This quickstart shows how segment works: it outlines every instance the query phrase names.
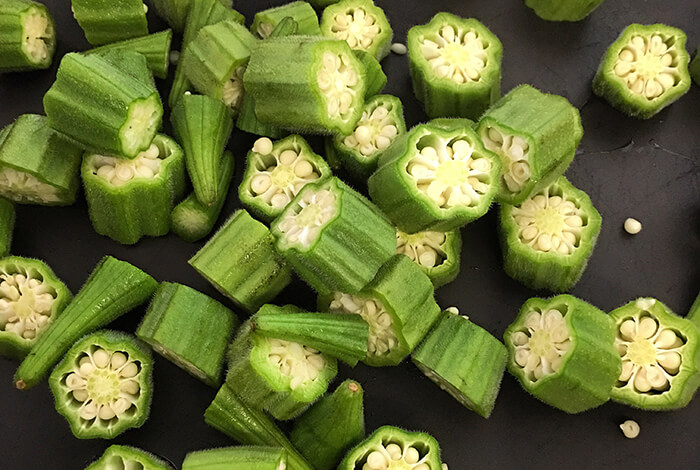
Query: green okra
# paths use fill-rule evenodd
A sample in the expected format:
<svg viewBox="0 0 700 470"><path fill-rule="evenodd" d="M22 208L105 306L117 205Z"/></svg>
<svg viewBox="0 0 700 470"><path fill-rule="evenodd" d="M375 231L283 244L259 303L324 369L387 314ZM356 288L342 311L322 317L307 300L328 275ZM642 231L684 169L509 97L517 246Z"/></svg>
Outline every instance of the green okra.
<svg viewBox="0 0 700 470"><path fill-rule="evenodd" d="M255 15L250 31L257 37L261 39L268 38L281 21L287 18L291 18L297 25L297 31L293 34L304 35L321 35L318 16L311 5L304 1L295 1L283 5L260 11Z"/></svg>
<svg viewBox="0 0 700 470"><path fill-rule="evenodd" d="M71 0L73 15L83 30L88 41L91 45L96 46L112 43L136 37L140 37L148 34L148 25L146 17L147 8L142 0Z"/></svg>
<svg viewBox="0 0 700 470"><path fill-rule="evenodd" d="M14 256L0 258L0 356L21 360L27 355L38 339L63 311L72 298L72 294L65 285L43 261Z"/></svg>
<svg viewBox="0 0 700 470"><path fill-rule="evenodd" d="M255 312L264 304L270 301L291 282L291 270L287 263L275 252L274 239L266 226L252 218L245 210L238 210L228 219L214 236L188 261L191 266L225 296L232 300L237 306L248 312Z"/></svg>
<svg viewBox="0 0 700 470"><path fill-rule="evenodd" d="M49 370L79 338L100 328L147 300L156 289L157 283L151 276L127 262L106 255L98 263L75 298L70 302L61 315L54 319L51 326L39 337L28 355L21 364L15 374L15 384L18 389L23 390L31 388L39 382Z"/></svg>
<svg viewBox="0 0 700 470"><path fill-rule="evenodd" d="M373 56L378 60L382 60L389 53L392 42L393 32L383 10L374 4L373 0L343 0L324 9L321 20L321 31L323 35L331 38L345 41L353 50L362 50Z"/></svg>
<svg viewBox="0 0 700 470"><path fill-rule="evenodd" d="M51 65L56 45L55 29L53 20L48 10L42 3L26 0L4 0L0 6L0 73L42 69L46 69Z"/></svg>
<svg viewBox="0 0 700 470"><path fill-rule="evenodd" d="M525 0L525 4L537 14L540 18L550 21L563 21L574 22L582 20L594 11L605 0Z"/></svg>
<svg viewBox="0 0 700 470"><path fill-rule="evenodd" d="M157 135L149 148L133 159L121 158L87 152L82 163L81 173L91 222L96 232L109 237L123 244L134 244L144 236L161 237L170 231L170 215L173 208L184 192L185 184L185 164L182 150L175 141L164 135Z"/></svg>
<svg viewBox="0 0 700 470"><path fill-rule="evenodd" d="M646 410L668 410L681 408L687 405L700 385L700 332L697 327L691 320L677 316L665 305L653 298L640 298L612 311L609 315L615 325L615 347L622 361L622 368L611 393L611 398L615 401Z"/></svg>
<svg viewBox="0 0 700 470"><path fill-rule="evenodd" d="M460 128L466 126L471 127L476 130L477 123L472 120L465 118L437 118L431 120L429 124L449 130Z"/></svg>
<svg viewBox="0 0 700 470"><path fill-rule="evenodd" d="M412 354L412 361L424 374L456 399L459 403L487 419L493 410L505 369L508 356L505 346L487 331L452 310L443 312L435 326L416 350Z"/></svg>
<svg viewBox="0 0 700 470"><path fill-rule="evenodd" d="M424 273L428 276L436 289L455 280L460 269L462 240L461 233L458 229L446 232L424 231L413 234L408 234L397 229L397 253L406 255L419 266Z"/></svg>
<svg viewBox="0 0 700 470"><path fill-rule="evenodd" d="M171 113L171 120L175 135L182 144L187 168L197 199L204 205L209 206L213 204L219 199L218 189L223 159L227 157L222 155L229 138L233 127L233 121L227 106L220 101L203 95L186 94L180 100Z"/></svg>
<svg viewBox="0 0 700 470"><path fill-rule="evenodd" d="M15 223L15 209L13 204L9 201L0 197L0 257L4 257L8 255L10 251Z"/></svg>
<svg viewBox="0 0 700 470"><path fill-rule="evenodd" d="M692 79L696 84L696 85L700 86L700 45L696 49L695 55L693 59L690 63L688 68Z"/></svg>
<svg viewBox="0 0 700 470"><path fill-rule="evenodd" d="M383 70L381 65L375 57L367 52L362 50L353 50L356 57L361 61L365 68L366 76L366 87L365 98L370 98L382 92L387 83L387 77Z"/></svg>
<svg viewBox="0 0 700 470"><path fill-rule="evenodd" d="M547 289L553 292L564 292L569 290L580 278L593 251L602 223L602 218L586 194L572 185L562 176L550 185L534 193L519 206L501 205L500 214L500 237L504 263L504 269L508 275L533 289Z"/></svg>
<svg viewBox="0 0 700 470"><path fill-rule="evenodd" d="M49 384L55 400L56 410L68 421L74 436L80 439L112 439L128 429L141 427L148 417L152 393L152 358L149 348L131 335L111 330L101 330L83 338L74 344L50 375Z"/></svg>
<svg viewBox="0 0 700 470"><path fill-rule="evenodd" d="M187 453L182 465L182 470L285 470L287 466L287 451L281 447L271 447L253 446L243 447L233 447L212 449Z"/></svg>
<svg viewBox="0 0 700 470"><path fill-rule="evenodd" d="M155 90L156 86L153 74L148 64L148 61L144 55L127 49L118 49L116 50L109 50L99 55L101 57L123 72L128 74L150 87Z"/></svg>
<svg viewBox="0 0 700 470"><path fill-rule="evenodd" d="M89 465L85 470L110 470L119 469L160 470L173 470L172 466L163 460L145 451L135 447L119 445L112 445L106 449L104 453L100 458Z"/></svg>
<svg viewBox="0 0 700 470"><path fill-rule="evenodd" d="M177 283L163 282L158 288L142 321L136 332L137 337L148 344L157 352L176 364L190 374L210 386L217 387L221 384L226 349L239 321L233 312L217 301L189 287Z"/></svg>
<svg viewBox="0 0 700 470"><path fill-rule="evenodd" d="M685 318L691 321L700 329L700 293L699 293L687 314Z"/></svg>
<svg viewBox="0 0 700 470"><path fill-rule="evenodd" d="M265 123L259 120L255 112L255 101L253 97L250 93L243 93L236 120L236 127L241 130L248 133L275 139L281 138L290 133L276 126Z"/></svg>
<svg viewBox="0 0 700 470"><path fill-rule="evenodd" d="M336 470L354 470L358 469L369 470L405 469L418 470L442 470L439 444L433 437L426 433L420 432L412 432L391 426L382 426L348 453Z"/></svg>
<svg viewBox="0 0 700 470"><path fill-rule="evenodd" d="M689 55L685 48L686 36L682 30L662 24L643 25L631 24L625 28L618 38L613 42L602 58L593 82L593 90L595 94L607 100L613 107L632 117L640 119L649 119L664 108L677 100L689 90L691 81L688 69Z"/></svg>
<svg viewBox="0 0 700 470"><path fill-rule="evenodd" d="M276 248L304 281L321 294L333 291L339 291L355 294L371 281L381 266L394 254L396 247L394 230L381 212L361 195L334 176L324 181L305 186L271 226L271 232L276 239Z"/></svg>
<svg viewBox="0 0 700 470"><path fill-rule="evenodd" d="M342 0L309 0L309 3L317 9L322 9L330 5L340 2Z"/></svg>
<svg viewBox="0 0 700 470"><path fill-rule="evenodd" d="M355 315L307 312L294 312L272 305L263 305L251 320L251 329L256 332L266 337L299 343L345 362L350 366L354 366L367 355L369 328L368 324L361 318Z"/></svg>
<svg viewBox="0 0 700 470"><path fill-rule="evenodd" d="M450 129L430 123L419 125L397 138L391 146L380 155L377 171L368 179L369 193L372 199L398 228L408 233L425 230L448 231L475 220L487 212L498 188L501 164L498 156L484 148L476 132L469 126L455 126Z"/></svg>
<svg viewBox="0 0 700 470"><path fill-rule="evenodd" d="M171 214L171 231L184 240L190 242L198 241L208 235L216 223L225 202L233 175L235 163L233 155L226 150L221 157L222 161L219 166L217 199L212 205L208 206L199 201L194 192L174 208Z"/></svg>
<svg viewBox="0 0 700 470"><path fill-rule="evenodd" d="M518 379L525 390L541 401L568 413L578 413L598 406L608 401L621 369L620 357L614 346L615 328L614 321L603 312L582 300L568 295L560 295L549 299L533 298L526 301L516 319L507 328L504 335L504 341L509 353L508 370Z"/></svg>
<svg viewBox="0 0 700 470"><path fill-rule="evenodd" d="M356 295L342 292L319 296L319 310L336 313L359 314L369 325L368 353L363 362L371 366L387 366L399 364L423 339L440 315L440 308L434 300L434 289L430 280L414 262L402 255L395 255L381 267L374 279Z"/></svg>
<svg viewBox="0 0 700 470"><path fill-rule="evenodd" d="M449 13L441 12L434 16L427 25L415 26L409 30L407 39L410 69L415 96L421 101L428 116L432 118L443 117L461 117L475 120L495 102L500 96L502 45L498 38L484 25L476 19L463 19Z"/></svg>
<svg viewBox="0 0 700 470"><path fill-rule="evenodd" d="M152 3L158 15L163 19L176 31L180 33L184 31L191 5L197 2L197 0L152 0ZM232 8L233 0L218 0L222 5L228 8Z"/></svg>
<svg viewBox="0 0 700 470"><path fill-rule="evenodd" d="M365 80L366 73L364 67L344 42L315 36L286 36L260 41L254 49L243 79L245 92L252 94L255 102L255 113L262 122L302 133L314 133L327 134L336 132L349 133L360 118L366 89Z"/></svg>
<svg viewBox="0 0 700 470"><path fill-rule="evenodd" d="M332 470L347 451L361 441L365 435L365 425L363 405L363 389L358 382L349 379L341 383L333 393L323 397L296 421L290 433L290 441L308 460L318 470Z"/></svg>
<svg viewBox="0 0 700 470"><path fill-rule="evenodd" d="M299 23L289 16L286 16L280 20L278 24L270 31L269 37L282 37L296 35L298 34L300 28Z"/></svg>
<svg viewBox="0 0 700 470"><path fill-rule="evenodd" d="M331 171L324 159L315 153L306 140L298 135L292 135L274 142L265 137L258 139L247 156L246 170L238 192L242 204L262 220L270 221L281 214L298 193L308 184L325 180L331 176Z"/></svg>
<svg viewBox="0 0 700 470"><path fill-rule="evenodd" d="M167 77L170 60L170 56L172 37L172 30L169 29L164 31L140 37L113 43L85 51L84 54L103 54L109 51L118 51L127 50L137 52L141 54L146 58L149 68L154 76L163 79Z"/></svg>

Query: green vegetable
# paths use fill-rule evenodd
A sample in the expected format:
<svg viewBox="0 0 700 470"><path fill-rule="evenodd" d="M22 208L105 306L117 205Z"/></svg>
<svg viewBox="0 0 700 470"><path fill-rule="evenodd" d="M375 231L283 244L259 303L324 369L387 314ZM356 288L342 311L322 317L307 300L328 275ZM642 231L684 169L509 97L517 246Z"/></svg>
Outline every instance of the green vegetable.
<svg viewBox="0 0 700 470"><path fill-rule="evenodd" d="M238 109L238 113L236 121L236 127L241 130L255 135L264 136L275 139L284 137L288 132L281 128L263 122L258 119L255 110L255 101L253 97L250 93L244 93L241 99L241 102Z"/></svg>
<svg viewBox="0 0 700 470"><path fill-rule="evenodd" d="M447 232L426 231L409 234L397 229L397 253L406 255L419 266L424 273L429 277L436 289L455 280L460 271L460 265L462 241L461 234L458 229Z"/></svg>
<svg viewBox="0 0 700 470"><path fill-rule="evenodd" d="M162 18L176 31L182 33L186 27L186 23L191 6L200 0L152 0L151 2L155 8L158 15ZM233 0L218 0L222 5L230 9L233 4Z"/></svg>
<svg viewBox="0 0 700 470"><path fill-rule="evenodd" d="M137 37L148 35L148 25L146 17L146 8L142 0L71 0L73 15L83 30L89 43L94 46L98 46Z"/></svg>
<svg viewBox="0 0 700 470"><path fill-rule="evenodd" d="M476 129L477 123L472 120L464 118L438 118L430 120L430 124L447 130L459 129L465 126L470 128Z"/></svg>
<svg viewBox="0 0 700 470"><path fill-rule="evenodd" d="M290 3L260 11L255 16L250 31L259 38L264 39L268 38L281 21L287 18L291 18L297 25L297 30L295 34L302 35L321 35L318 18L316 13L311 5L304 1L295 1Z"/></svg>
<svg viewBox="0 0 700 470"><path fill-rule="evenodd" d="M375 5L372 0L343 0L324 9L321 21L321 32L328 37L345 41L353 49L365 51L379 60L383 59L389 53L392 41L393 32L383 10Z"/></svg>
<svg viewBox="0 0 700 470"><path fill-rule="evenodd" d="M116 50L109 50L100 54L100 56L125 73L130 75L145 84L149 87L155 89L156 86L153 74L144 55L127 49L118 49Z"/></svg>
<svg viewBox="0 0 700 470"><path fill-rule="evenodd" d="M291 17L287 16L280 20L278 24L273 28L268 37L281 37L288 36L297 35L299 31L299 23Z"/></svg>
<svg viewBox="0 0 700 470"><path fill-rule="evenodd" d="M574 22L582 20L595 10L605 0L525 0L525 4L535 12L540 18L550 21L565 21Z"/></svg>
<svg viewBox="0 0 700 470"><path fill-rule="evenodd" d="M111 445L99 459L88 466L85 470L111 470L118 469L159 470L174 470L168 463L145 451L134 447L118 445Z"/></svg>
<svg viewBox="0 0 700 470"><path fill-rule="evenodd" d="M15 209L13 204L6 199L0 198L0 257L6 256L10 253L10 249L12 241L15 222Z"/></svg>
<svg viewBox="0 0 700 470"><path fill-rule="evenodd" d="M689 72L693 81L700 87L700 45L696 49L695 56L689 65Z"/></svg>
<svg viewBox="0 0 700 470"><path fill-rule="evenodd" d="M285 470L287 463L287 451L280 447L268 447L252 446L250 447L233 447L212 449L188 453L183 463L182 470Z"/></svg>
<svg viewBox="0 0 700 470"><path fill-rule="evenodd" d="M685 318L693 322L700 329L700 293L699 293L691 307Z"/></svg>
<svg viewBox="0 0 700 470"><path fill-rule="evenodd" d="M383 70L381 65L375 57L364 50L353 50L355 55L365 67L366 79L366 89L365 98L369 98L382 92L387 83L387 77Z"/></svg>
<svg viewBox="0 0 700 470"><path fill-rule="evenodd" d="M170 56L172 36L172 30L169 29L164 31L137 38L112 43L99 47L85 51L84 54L103 54L110 51L121 51L125 50L137 52L141 54L146 58L149 68L155 76L163 79L167 78L170 61Z"/></svg>
<svg viewBox="0 0 700 470"><path fill-rule="evenodd" d="M342 0L309 0L309 3L312 5L317 9L322 9L330 5L337 3Z"/></svg>
<svg viewBox="0 0 700 470"><path fill-rule="evenodd" d="M43 4L27 0L4 0L0 6L0 73L38 69L47 69L51 64L56 45L55 30L53 20L48 10Z"/></svg>

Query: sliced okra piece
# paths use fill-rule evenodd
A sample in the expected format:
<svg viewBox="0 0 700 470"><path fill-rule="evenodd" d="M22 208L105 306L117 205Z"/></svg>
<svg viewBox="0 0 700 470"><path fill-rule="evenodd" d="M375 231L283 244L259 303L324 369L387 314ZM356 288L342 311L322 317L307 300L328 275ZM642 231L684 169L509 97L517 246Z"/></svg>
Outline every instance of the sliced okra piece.
<svg viewBox="0 0 700 470"><path fill-rule="evenodd" d="M83 30L88 41L91 45L96 46L112 43L136 37L148 35L148 25L146 17L147 6L140 0L71 0L73 15Z"/></svg>
<svg viewBox="0 0 700 470"><path fill-rule="evenodd" d="M644 25L630 24L611 45L603 57L593 81L593 90L595 94L607 100L613 107L632 117L640 119L649 119L685 94L690 87L691 78L688 71L689 55L685 48L686 36L682 30L662 24Z"/></svg>
<svg viewBox="0 0 700 470"><path fill-rule="evenodd" d="M246 171L238 191L242 204L263 220L270 221L280 215L306 184L323 181L331 176L331 170L323 158L315 153L304 138L298 135L292 135L273 143L269 138L261 138L256 141L251 151L248 152Z"/></svg>
<svg viewBox="0 0 700 470"><path fill-rule="evenodd" d="M369 326L363 319L354 315L307 312L294 312L290 314L289 310L272 305L264 305L251 320L251 328L257 333L270 338L296 342L320 351L325 354L336 358L353 367L367 355Z"/></svg>
<svg viewBox="0 0 700 470"><path fill-rule="evenodd" d="M407 39L410 69L415 96L421 101L428 116L432 118L443 117L462 117L477 120L500 96L502 45L498 38L484 25L476 19L464 19L448 13L442 12L434 16L427 25L415 26L409 30Z"/></svg>
<svg viewBox="0 0 700 470"><path fill-rule="evenodd" d="M602 223L602 218L585 193L575 187L562 175L555 182L541 190L537 191L519 205L513 206L502 204L500 212L500 222L501 242L505 271L511 277L533 289L547 289L553 292L564 292L569 290L579 279L583 273L594 248Z"/></svg>
<svg viewBox="0 0 700 470"><path fill-rule="evenodd" d="M361 291L355 295L340 292L319 296L319 310L348 314L359 314L369 325L368 353L362 362L371 366L387 366L399 364L422 340L440 315L440 308L434 300L434 288L429 279L416 264L403 255L395 255L381 267L375 278Z"/></svg>
<svg viewBox="0 0 700 470"><path fill-rule="evenodd" d="M308 460L318 470L332 470L342 458L347 451L361 441L365 435L365 425L363 403L363 390L360 384L353 380L349 379L341 383L333 393L323 397L296 421L290 435L290 441Z"/></svg>
<svg viewBox="0 0 700 470"><path fill-rule="evenodd" d="M233 175L235 163L233 155L226 150L221 157L222 161L219 166L217 198L213 204L208 206L200 202L195 193L191 193L188 197L174 208L171 214L171 231L187 242L194 242L203 238L211 232L219 216L225 202Z"/></svg>
<svg viewBox="0 0 700 470"><path fill-rule="evenodd" d="M9 254L12 241L15 222L15 209L13 204L9 201L1 197L0 198L0 257L4 257Z"/></svg>
<svg viewBox="0 0 700 470"><path fill-rule="evenodd" d="M250 29L253 34L260 39L264 39L268 38L281 21L287 18L291 18L298 26L295 34L300 35L321 35L321 31L317 14L311 5L304 1L296 1L286 4L257 12Z"/></svg>
<svg viewBox="0 0 700 470"><path fill-rule="evenodd" d="M191 266L225 296L232 300L237 306L249 312L255 312L264 304L270 301L291 282L291 270L287 263L275 252L274 239L267 227L254 219L244 210L238 210L228 219L214 236L188 261Z"/></svg>
<svg viewBox="0 0 700 470"><path fill-rule="evenodd" d="M430 123L431 125L436 126L448 130L458 129L464 127L470 127L476 130L477 126L477 123L470 119L464 118L437 118L431 120Z"/></svg>
<svg viewBox="0 0 700 470"><path fill-rule="evenodd" d="M343 0L324 9L321 21L321 33L328 37L345 41L352 49L363 50L373 56L378 60L382 60L389 53L392 42L393 32L383 10L375 5L372 0Z"/></svg>
<svg viewBox="0 0 700 470"><path fill-rule="evenodd" d="M521 85L512 90L482 116L477 129L484 145L487 149L498 154L502 162L499 192L496 198L498 202L510 204L519 204L534 191L550 183L563 173L571 162L583 134L579 111L563 97L544 93L528 85Z"/></svg>
<svg viewBox="0 0 700 470"><path fill-rule="evenodd" d="M615 346L622 361L622 369L612 390L611 397L615 401L646 410L668 410L681 408L687 405L700 385L700 333L696 325L688 319L677 316L665 305L653 298L640 298L612 311L609 315L615 325Z"/></svg>
<svg viewBox="0 0 700 470"><path fill-rule="evenodd" d="M442 470L439 444L433 437L426 433L420 432L412 432L391 426L382 426L348 453L338 467L338 470L392 470L396 469L419 470Z"/></svg>
<svg viewBox="0 0 700 470"><path fill-rule="evenodd" d="M563 21L574 22L582 20L595 10L605 0L525 0L526 6L533 10L538 17L548 21Z"/></svg>
<svg viewBox="0 0 700 470"><path fill-rule="evenodd" d="M217 301L189 287L177 283L163 282L158 288L144 317L136 332L137 337L148 344L157 352L171 361L190 374L210 386L217 387L221 384L226 348L239 321L232 311Z"/></svg>
<svg viewBox="0 0 700 470"><path fill-rule="evenodd" d="M182 470L285 470L287 466L287 452L283 447L241 446L236 447L220 448L187 453L182 465Z"/></svg>
<svg viewBox="0 0 700 470"><path fill-rule="evenodd" d="M180 33L184 31L189 12L192 4L197 3L195 0L152 0L151 2L155 9L157 14L176 31ZM233 4L233 0L217 0L225 7L232 8Z"/></svg>
<svg viewBox="0 0 700 470"><path fill-rule="evenodd" d="M289 263L303 280L321 294L337 290L353 294L359 291L372 280L379 269L396 251L395 231L381 212L361 195L334 176L324 181L305 186L271 226L271 232L276 239L276 249Z"/></svg>
<svg viewBox="0 0 700 470"><path fill-rule="evenodd" d="M366 102L361 117L350 134L346 135L336 135L333 139L335 153L345 169L356 178L364 180L370 176L376 169L380 154L390 146L396 138L406 132L403 109L400 99L390 95L376 95Z"/></svg>
<svg viewBox="0 0 700 470"><path fill-rule="evenodd" d="M146 58L148 65L154 76L163 79L167 77L170 60L170 56L172 37L172 30L169 29L164 31L137 38L122 41L105 45L85 51L84 54L103 54L110 51L118 51L127 50L137 52L141 54Z"/></svg>
<svg viewBox="0 0 700 470"><path fill-rule="evenodd" d="M603 312L584 301L569 295L560 295L549 299L533 298L526 301L516 319L508 327L504 335L504 341L509 353L508 370L518 379L525 390L541 401L568 413L578 413L598 406L608 401L621 369L620 356L614 347L615 333L614 321Z"/></svg>
<svg viewBox="0 0 700 470"><path fill-rule="evenodd" d="M3 34L0 38L0 73L41 69L46 69L51 65L56 45L55 30L53 20L48 10L42 3L26 0L4 0L0 6L0 30Z"/></svg>
<svg viewBox="0 0 700 470"><path fill-rule="evenodd" d="M387 83L387 77L383 70L381 65L375 57L367 52L362 50L353 50L354 54L362 63L365 67L366 77L366 89L365 98L370 98L382 92Z"/></svg>
<svg viewBox="0 0 700 470"><path fill-rule="evenodd" d="M381 154L377 170L368 180L369 193L372 199L398 228L408 233L426 230L449 231L477 219L486 213L498 189L498 178L501 166L498 156L485 149L475 131L467 126L448 129L428 123L419 125L397 138L393 144Z"/></svg>
<svg viewBox="0 0 700 470"><path fill-rule="evenodd" d="M73 296L63 282L58 279L50 267L40 260L11 256L0 259L0 356L21 360L27 355L40 336L62 312Z"/></svg>
<svg viewBox="0 0 700 470"><path fill-rule="evenodd" d="M696 49L695 55L689 65L689 72L693 81L700 87L700 45Z"/></svg>
<svg viewBox="0 0 700 470"><path fill-rule="evenodd" d="M424 273L428 276L436 289L453 281L458 275L460 268L462 240L461 233L458 229L446 232L428 231L418 232L414 234L408 234L397 229L397 253L406 255L419 266Z"/></svg>
<svg viewBox="0 0 700 470"><path fill-rule="evenodd" d="M126 74L130 75L155 90L156 86L153 74L148 65L148 61L144 55L127 49L119 49L115 50L109 50L99 55Z"/></svg>
<svg viewBox="0 0 700 470"><path fill-rule="evenodd" d="M152 358L149 348L131 335L115 331L101 330L76 342L50 375L49 384L54 396L56 409L68 422L75 437L79 439L112 439L128 429L141 427L148 417L152 393Z"/></svg>
<svg viewBox="0 0 700 470"><path fill-rule="evenodd" d="M256 135L276 139L286 136L289 132L279 127L260 121L255 112L255 101L253 96L249 93L243 93L236 120L236 127L241 130Z"/></svg>
<svg viewBox="0 0 700 470"><path fill-rule="evenodd" d="M127 262L106 255L96 266L75 298L70 302L61 315L51 321L51 326L39 336L28 355L21 364L15 374L15 386L21 390L29 389L38 383L44 376L79 338L96 330L105 325L146 301L156 289L157 283L151 276Z"/></svg>
<svg viewBox="0 0 700 470"><path fill-rule="evenodd" d="M117 469L140 470L174 470L170 464L148 452L135 447L119 445L113 445L108 447L102 456L97 460L84 469L87 470L113 470Z"/></svg>
<svg viewBox="0 0 700 470"><path fill-rule="evenodd" d="M695 324L700 329L700 293L699 293L687 314L685 318L689 320Z"/></svg>
<svg viewBox="0 0 700 470"><path fill-rule="evenodd" d="M133 159L122 158L86 152L82 165L81 172L90 219L96 232L109 237L123 244L134 244L144 236L161 237L170 231L170 215L173 208L184 192L185 182L185 165L182 150L173 139L163 135L157 135L148 149Z"/></svg>
<svg viewBox="0 0 700 470"><path fill-rule="evenodd" d="M255 102L255 112L260 120L276 126L305 133L327 134L336 132L349 133L360 118L366 90L364 67L344 42L315 36L287 36L267 39L258 43L254 50L244 76L245 92L253 95Z"/></svg>
<svg viewBox="0 0 700 470"><path fill-rule="evenodd" d="M270 33L268 37L283 37L288 36L297 35L299 30L299 23L291 17L287 16L287 17L282 18L279 22Z"/></svg>
<svg viewBox="0 0 700 470"><path fill-rule="evenodd" d="M450 311L444 311L437 323L421 344L412 354L412 361L424 374L456 399L459 403L487 419L493 410L507 362L508 354L504 345L487 331L472 322L466 317Z"/></svg>
<svg viewBox="0 0 700 470"><path fill-rule="evenodd" d="M342 0L309 0L309 3L315 8L319 10L323 9L328 6L337 3L341 1Z"/></svg>

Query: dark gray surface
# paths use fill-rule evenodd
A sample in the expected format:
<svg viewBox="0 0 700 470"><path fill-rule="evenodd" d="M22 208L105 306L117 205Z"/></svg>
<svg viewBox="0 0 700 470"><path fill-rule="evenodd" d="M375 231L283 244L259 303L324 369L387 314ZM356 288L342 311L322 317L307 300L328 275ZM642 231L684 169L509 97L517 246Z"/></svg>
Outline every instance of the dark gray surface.
<svg viewBox="0 0 700 470"><path fill-rule="evenodd" d="M403 41L410 25L427 22L436 11L448 11L482 20L504 43L503 91L523 82L565 96L582 109L585 132L578 156L566 174L575 185L588 192L603 217L603 229L588 269L572 293L608 311L638 296L655 296L683 315L700 288L700 89L696 86L675 104L647 122L625 117L591 94L590 82L602 53L627 24L662 22L682 28L688 35L688 48L694 50L700 39L700 6L696 0L608 0L584 22L573 24L546 23L516 0L428 1L379 1L394 27L396 41ZM355 377L365 386L367 431L386 423L428 431L438 439L450 469L481 468L697 468L699 459L700 404L697 398L684 410L662 413L643 412L612 403L573 417L553 409L528 396L511 376L506 375L493 415L488 421L467 410L436 387L408 362L396 368L343 368L339 377ZM221 299L185 262L202 244L187 244L173 236L144 240L134 247L123 247L92 232L83 200L68 208L19 207L13 254L44 258L75 293L100 256L108 253L136 264L160 280L182 282ZM75 440L63 418L54 411L51 395L45 382L28 392L18 392L11 386L15 363L0 358L0 470L47 469L81 469L111 443L104 441ZM154 399L150 418L143 428L126 432L114 442L136 445L172 460L178 467L187 451L233 443L204 424L202 414L215 392L156 355ZM536 294L508 278L502 271L493 212L465 228L462 272L457 280L436 293L442 307L455 305L499 338L525 299ZM42 112L41 98L54 79L58 59L50 71L0 76L0 127L24 112ZM403 99L409 125L425 118L411 91L406 57L391 55L383 63L390 81L386 91ZM57 23L59 38L58 55L88 47L79 28L71 16L69 0L46 0ZM237 132L230 145L237 158L235 186L239 183L244 169L244 155L254 138ZM285 291L280 302L298 302L311 308L314 296L298 281ZM641 436L632 442L624 438L616 425L630 417L641 424ZM238 9L251 21L255 11L283 1L236 1ZM142 307L113 324L115 328L133 331L143 313ZM623 233L622 223L627 216L637 217L645 228L634 238ZM233 190L223 212L229 215L239 204ZM162 22L150 14L151 31L162 29ZM166 97L167 84L159 82Z"/></svg>

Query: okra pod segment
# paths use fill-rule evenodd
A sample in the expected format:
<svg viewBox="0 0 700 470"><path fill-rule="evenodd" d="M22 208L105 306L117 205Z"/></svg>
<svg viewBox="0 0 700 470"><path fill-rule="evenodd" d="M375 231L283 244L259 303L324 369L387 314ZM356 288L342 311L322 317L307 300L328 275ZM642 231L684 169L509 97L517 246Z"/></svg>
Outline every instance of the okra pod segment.
<svg viewBox="0 0 700 470"><path fill-rule="evenodd" d="M235 125L239 129L254 135L263 136L273 139L277 139L286 136L289 132L276 126L260 121L255 112L255 101L253 97L250 93L244 93L239 107Z"/></svg>
<svg viewBox="0 0 700 470"><path fill-rule="evenodd" d="M328 37L345 41L353 49L365 51L380 61L389 54L393 36L393 31L382 9L376 6L372 0L343 0L324 9L321 21L321 33Z"/></svg>
<svg viewBox="0 0 700 470"><path fill-rule="evenodd" d="M397 229L397 253L407 255L428 276L436 289L453 281L459 275L462 243L461 232L457 229L447 232L425 231L409 234Z"/></svg>
<svg viewBox="0 0 700 470"><path fill-rule="evenodd" d="M699 293L687 314L685 318L689 320L695 324L700 329L700 293Z"/></svg>
<svg viewBox="0 0 700 470"><path fill-rule="evenodd" d="M688 71L689 55L685 48L686 36L682 30L662 24L643 25L639 24L630 24L611 45L602 58L597 72L593 80L593 90L595 94L607 100L613 107L634 118L649 119L685 94L690 87L691 78Z"/></svg>
<svg viewBox="0 0 700 470"><path fill-rule="evenodd" d="M151 470L173 470L172 466L163 460L143 450L134 447L119 445L113 445L108 447L102 456L97 460L84 469L87 470L112 470L115 468Z"/></svg>
<svg viewBox="0 0 700 470"><path fill-rule="evenodd" d="M286 4L257 12L252 23L250 30L257 38L264 39L270 37L272 33L282 20L286 18L291 18L298 26L295 34L300 35L321 35L318 17L312 6L308 3L304 1L295 1Z"/></svg>
<svg viewBox="0 0 700 470"><path fill-rule="evenodd" d="M609 313L615 325L615 347L622 361L622 369L612 390L611 397L615 401L646 410L668 410L681 408L687 405L700 385L700 334L696 324L686 318L678 317L665 305L653 298L639 298Z"/></svg>
<svg viewBox="0 0 700 470"><path fill-rule="evenodd" d="M4 0L0 6L0 69L0 73L42 69L46 69L51 65L56 46L55 29L53 20L48 10L42 3L26 0Z"/></svg>
<svg viewBox="0 0 700 470"><path fill-rule="evenodd" d="M382 92L387 83L387 77L383 70L381 65L375 57L367 52L362 50L353 50L355 55L365 67L366 77L366 87L365 98L370 98Z"/></svg>
<svg viewBox="0 0 700 470"><path fill-rule="evenodd" d="M187 453L182 465L182 470L285 470L287 466L287 451L281 447L273 447L251 446L243 447L234 447L211 449Z"/></svg>
<svg viewBox="0 0 700 470"><path fill-rule="evenodd" d="M574 22L582 20L594 11L605 0L525 0L525 4L534 11L537 16L545 20L552 21L563 21Z"/></svg>
<svg viewBox="0 0 700 470"><path fill-rule="evenodd" d="M125 50L137 52L141 54L146 58L148 65L154 76L163 79L167 77L170 61L170 56L172 37L172 30L169 29L164 31L140 37L113 43L85 51L84 54L103 54L110 51L120 51Z"/></svg>
<svg viewBox="0 0 700 470"><path fill-rule="evenodd" d="M692 60L689 65L689 72L693 81L694 81L696 85L700 86L700 45L696 49L694 58Z"/></svg>
<svg viewBox="0 0 700 470"><path fill-rule="evenodd" d="M194 0L152 0L151 2L159 16L164 20L176 31L180 33L184 31L190 9L193 3L198 3ZM228 9L232 9L233 0L217 0L220 4ZM243 16L236 12L241 18L241 23L243 23Z"/></svg>
<svg viewBox="0 0 700 470"><path fill-rule="evenodd" d="M4 257L8 255L10 251L15 223L15 209L13 204L9 201L1 197L0 198L0 257Z"/></svg>
<svg viewBox="0 0 700 470"><path fill-rule="evenodd" d="M83 30L89 43L94 46L98 46L137 37L148 35L148 25L146 17L147 8L142 0L71 0L73 15Z"/></svg>
<svg viewBox="0 0 700 470"><path fill-rule="evenodd" d="M568 295L560 295L549 299L533 298L526 301L516 319L508 327L504 335L504 341L509 353L508 370L518 379L525 390L541 401L568 413L578 413L598 406L608 401L621 369L620 357L614 346L615 334L614 321L603 312L582 300Z"/></svg>

